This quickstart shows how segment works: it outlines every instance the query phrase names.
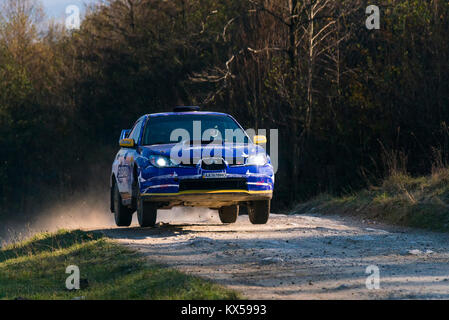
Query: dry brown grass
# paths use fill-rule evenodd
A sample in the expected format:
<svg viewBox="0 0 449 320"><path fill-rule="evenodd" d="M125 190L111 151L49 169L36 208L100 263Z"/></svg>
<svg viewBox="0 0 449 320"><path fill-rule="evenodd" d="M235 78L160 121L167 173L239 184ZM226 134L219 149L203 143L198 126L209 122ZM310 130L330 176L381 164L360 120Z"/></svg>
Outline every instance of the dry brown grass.
<svg viewBox="0 0 449 320"><path fill-rule="evenodd" d="M313 200L298 206L294 212L301 213L310 212L310 210L328 213L348 214L355 215L399 225L415 227L447 232L449 231L449 168L434 168L431 175L423 177L413 177L401 171L394 172L379 186L370 188L347 196L335 197L328 195L322 195Z"/></svg>

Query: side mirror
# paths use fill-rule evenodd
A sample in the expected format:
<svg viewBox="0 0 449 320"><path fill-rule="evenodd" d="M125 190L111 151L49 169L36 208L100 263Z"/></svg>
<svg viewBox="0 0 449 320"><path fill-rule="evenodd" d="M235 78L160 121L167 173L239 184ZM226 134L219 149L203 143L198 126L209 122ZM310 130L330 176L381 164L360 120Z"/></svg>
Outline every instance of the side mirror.
<svg viewBox="0 0 449 320"><path fill-rule="evenodd" d="M261 144L266 144L267 142L267 137L263 135L258 135L254 136L253 140L254 144L260 145Z"/></svg>
<svg viewBox="0 0 449 320"><path fill-rule="evenodd" d="M128 136L131 131L132 130L127 129L129 130L122 130L120 137L119 141L120 140L128 138Z"/></svg>
<svg viewBox="0 0 449 320"><path fill-rule="evenodd" d="M125 148L133 148L135 147L135 143L134 139L121 139L119 143L120 147Z"/></svg>

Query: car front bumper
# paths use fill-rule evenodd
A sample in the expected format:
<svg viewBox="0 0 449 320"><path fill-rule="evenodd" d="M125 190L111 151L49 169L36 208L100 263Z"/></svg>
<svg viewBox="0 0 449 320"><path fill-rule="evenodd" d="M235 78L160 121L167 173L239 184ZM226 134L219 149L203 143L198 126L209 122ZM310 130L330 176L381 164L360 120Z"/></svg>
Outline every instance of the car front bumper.
<svg viewBox="0 0 449 320"><path fill-rule="evenodd" d="M274 179L273 169L270 164L262 167L248 166L235 167L229 168L223 172L211 172L199 170L195 168L187 168L157 169L151 168L152 172L147 172L141 175L139 180L141 197L146 201L163 203L163 207L169 208L175 206L199 206L213 208L245 202L271 199L273 195ZM222 176L217 179L210 179L206 178L209 173L218 173Z"/></svg>
<svg viewBox="0 0 449 320"><path fill-rule="evenodd" d="M235 204L239 204L245 202L264 200L270 200L273 194L272 191L265 191L261 192L253 191L229 190L205 191L199 190L197 191L185 191L174 194L146 194L142 195L144 201L155 202L162 203L161 207L170 208L176 206L184 206L218 208Z"/></svg>

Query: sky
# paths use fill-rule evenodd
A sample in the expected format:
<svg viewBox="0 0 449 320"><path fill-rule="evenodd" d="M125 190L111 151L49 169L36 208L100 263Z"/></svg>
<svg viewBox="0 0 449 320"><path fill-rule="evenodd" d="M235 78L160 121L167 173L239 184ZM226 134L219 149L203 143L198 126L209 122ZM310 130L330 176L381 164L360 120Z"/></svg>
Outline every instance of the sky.
<svg viewBox="0 0 449 320"><path fill-rule="evenodd" d="M66 7L70 5L74 5L78 6L82 14L87 4L98 2L98 0L40 0L43 4L47 17L54 18L58 20L66 17L66 12L65 14Z"/></svg>

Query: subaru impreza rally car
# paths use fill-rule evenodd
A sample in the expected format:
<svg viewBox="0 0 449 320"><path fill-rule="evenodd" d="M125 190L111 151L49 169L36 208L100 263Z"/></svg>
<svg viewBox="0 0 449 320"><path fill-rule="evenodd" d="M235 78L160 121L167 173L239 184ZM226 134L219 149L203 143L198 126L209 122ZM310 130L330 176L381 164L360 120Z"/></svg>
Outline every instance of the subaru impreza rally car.
<svg viewBox="0 0 449 320"><path fill-rule="evenodd" d="M158 209L170 209L177 206L206 207L219 211L220 220L224 223L233 223L237 220L240 206L246 206L250 221L254 224L266 224L269 218L275 178L270 158L262 147L267 141L265 136L254 136L252 140L234 118L227 114L211 112L201 112L198 107L177 107L174 112L145 115L139 119L131 130L123 130L119 142L121 149L117 154L113 163L110 183L111 193L111 208L118 226L130 226L133 214L137 211L138 220L141 227L155 226Z"/></svg>

